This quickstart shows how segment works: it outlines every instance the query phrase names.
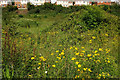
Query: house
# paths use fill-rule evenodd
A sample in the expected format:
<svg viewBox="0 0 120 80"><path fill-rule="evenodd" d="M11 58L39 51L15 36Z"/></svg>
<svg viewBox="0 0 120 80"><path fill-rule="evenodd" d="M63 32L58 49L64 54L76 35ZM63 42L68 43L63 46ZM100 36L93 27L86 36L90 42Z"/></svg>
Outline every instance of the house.
<svg viewBox="0 0 120 80"><path fill-rule="evenodd" d="M45 0L45 3L51 3L51 0Z"/></svg>
<svg viewBox="0 0 120 80"><path fill-rule="evenodd" d="M72 1L64 0L57 0L56 4L59 5L63 5L61 6L66 7L73 6L73 2Z"/></svg>
<svg viewBox="0 0 120 80"><path fill-rule="evenodd" d="M51 0L30 0L30 3L36 6L39 5L44 5L44 3L51 3Z"/></svg>
<svg viewBox="0 0 120 80"><path fill-rule="evenodd" d="M16 8L27 8L27 3L30 1L28 0L15 0L15 4L14 5L18 7Z"/></svg>
<svg viewBox="0 0 120 80"><path fill-rule="evenodd" d="M115 3L118 3L116 4L120 5L120 0L116 0Z"/></svg>
<svg viewBox="0 0 120 80"><path fill-rule="evenodd" d="M11 4L10 0L0 0L0 7L6 7L7 5L11 5Z"/></svg>
<svg viewBox="0 0 120 80"><path fill-rule="evenodd" d="M111 1L99 1L98 0L97 5L111 5Z"/></svg>
<svg viewBox="0 0 120 80"><path fill-rule="evenodd" d="M89 1L85 0L87 1L83 0L75 0L75 4L73 5L77 6L86 5L91 5Z"/></svg>

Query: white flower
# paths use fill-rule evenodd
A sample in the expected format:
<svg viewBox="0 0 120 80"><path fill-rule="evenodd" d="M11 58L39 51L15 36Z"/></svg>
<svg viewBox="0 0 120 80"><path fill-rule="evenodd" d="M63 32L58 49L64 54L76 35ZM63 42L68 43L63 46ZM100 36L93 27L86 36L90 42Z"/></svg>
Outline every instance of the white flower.
<svg viewBox="0 0 120 80"><path fill-rule="evenodd" d="M47 73L47 71L44 72Z"/></svg>

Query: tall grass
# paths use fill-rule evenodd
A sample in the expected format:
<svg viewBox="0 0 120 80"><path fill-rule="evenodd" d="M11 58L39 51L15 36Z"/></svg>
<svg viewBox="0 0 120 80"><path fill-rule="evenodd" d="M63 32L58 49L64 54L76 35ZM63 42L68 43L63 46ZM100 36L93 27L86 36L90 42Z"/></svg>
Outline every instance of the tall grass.
<svg viewBox="0 0 120 80"><path fill-rule="evenodd" d="M118 73L118 58L117 60L118 52L118 39L116 38L119 38L118 33L119 21L118 17L110 14L103 11L99 8L95 6L93 7L89 7L83 10L69 14L65 15L65 17L60 16L59 14L52 18L49 16L46 18L42 17L41 19L37 18L33 19L33 17L27 18L29 17L24 15L24 18L32 19L37 22L41 21L45 23L38 26L39 27L31 26L30 28L18 26L13 26L9 24L7 27L4 23L4 26L2 31L3 35L2 38L2 42L3 48L2 46L3 64L3 78L99 78L97 79L104 78L117 78L119 77ZM92 19L94 19L90 22L93 23L95 18L101 18L101 20L98 25L94 24L92 24L93 26L94 25L91 29L91 24L88 25L85 21L86 21L85 16L90 17L89 22L91 18ZM23 20L17 17L19 21ZM102 22L102 20L106 20L106 22ZM16 23L15 19L13 22ZM50 23L48 21L51 19ZM98 21L97 21L94 23L98 23ZM101 17L97 16L101 15ZM103 15L106 14L106 16ZM83 14L85 13L86 15ZM53 20L54 22L51 21Z"/></svg>

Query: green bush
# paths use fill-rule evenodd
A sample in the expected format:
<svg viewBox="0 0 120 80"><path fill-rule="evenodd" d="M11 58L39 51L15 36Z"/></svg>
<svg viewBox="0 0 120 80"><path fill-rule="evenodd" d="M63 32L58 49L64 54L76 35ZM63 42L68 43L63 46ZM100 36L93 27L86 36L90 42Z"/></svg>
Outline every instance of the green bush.
<svg viewBox="0 0 120 80"><path fill-rule="evenodd" d="M19 9L15 6L8 5L6 8L8 12L9 10L9 12L18 10Z"/></svg>
<svg viewBox="0 0 120 80"><path fill-rule="evenodd" d="M22 16L24 15L19 15L20 18L24 17Z"/></svg>
<svg viewBox="0 0 120 80"><path fill-rule="evenodd" d="M47 18L47 16L44 16L44 18Z"/></svg>
<svg viewBox="0 0 120 80"><path fill-rule="evenodd" d="M31 3L27 3L27 5L28 11L35 8L35 6L30 4Z"/></svg>

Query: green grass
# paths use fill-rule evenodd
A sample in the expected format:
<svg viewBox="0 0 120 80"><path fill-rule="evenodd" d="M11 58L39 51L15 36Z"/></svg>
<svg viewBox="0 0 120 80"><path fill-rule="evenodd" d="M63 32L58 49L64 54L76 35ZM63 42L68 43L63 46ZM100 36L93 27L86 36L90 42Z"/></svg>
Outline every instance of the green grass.
<svg viewBox="0 0 120 80"><path fill-rule="evenodd" d="M46 13L44 14L27 14L23 15L23 18L21 18L15 13L8 13L10 14L14 14L9 17L15 16L17 18L12 18L12 23L8 23L10 24L6 26L4 22L2 41L3 49L2 53L3 57L3 77L6 78L13 78L11 77L20 78L41 78L39 77L46 78L99 78L119 78L118 65L119 60L117 59L118 57L118 41L119 35L118 37L119 18L116 16L108 13L95 6L94 7L90 7L88 8L88 12L87 11L83 10L80 11L67 14L62 13L60 14L56 14L56 16L49 16L54 14L54 12L50 14ZM93 15L91 14L94 23L95 16L98 15L96 12L100 12L99 14L101 15L101 19L106 20L106 22L99 22L102 24L100 24L95 27L91 29L89 29L89 25L85 24L83 18L87 15L84 15L84 13L88 14L89 11L90 12L95 14ZM13 24L14 28L10 28ZM35 23L34 22L38 23L38 27ZM81 24L82 28L78 26ZM30 27L27 27L29 23ZM90 17L89 15L86 16ZM36 16L37 15L37 17L33 17ZM105 16L103 15L106 14ZM78 64L76 63L79 62Z"/></svg>

